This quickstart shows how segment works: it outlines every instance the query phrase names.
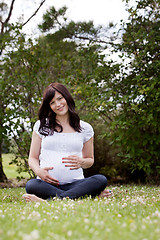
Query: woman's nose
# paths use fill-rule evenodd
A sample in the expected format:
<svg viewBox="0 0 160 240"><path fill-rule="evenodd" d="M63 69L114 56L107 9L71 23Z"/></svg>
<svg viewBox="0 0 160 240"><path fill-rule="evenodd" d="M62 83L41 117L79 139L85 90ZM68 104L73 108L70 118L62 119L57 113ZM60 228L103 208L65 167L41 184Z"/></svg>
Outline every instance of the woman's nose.
<svg viewBox="0 0 160 240"><path fill-rule="evenodd" d="M58 101L56 101L56 107L60 106L60 102Z"/></svg>

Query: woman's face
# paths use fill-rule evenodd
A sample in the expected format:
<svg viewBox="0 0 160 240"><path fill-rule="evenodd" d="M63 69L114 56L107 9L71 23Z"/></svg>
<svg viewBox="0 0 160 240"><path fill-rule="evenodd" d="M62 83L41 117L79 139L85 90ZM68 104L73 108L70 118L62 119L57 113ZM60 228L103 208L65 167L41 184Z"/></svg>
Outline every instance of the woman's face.
<svg viewBox="0 0 160 240"><path fill-rule="evenodd" d="M57 91L55 91L55 95L53 99L51 100L49 104L50 104L51 109L55 112L56 115L60 115L61 116L68 114L68 105L65 99L62 94Z"/></svg>

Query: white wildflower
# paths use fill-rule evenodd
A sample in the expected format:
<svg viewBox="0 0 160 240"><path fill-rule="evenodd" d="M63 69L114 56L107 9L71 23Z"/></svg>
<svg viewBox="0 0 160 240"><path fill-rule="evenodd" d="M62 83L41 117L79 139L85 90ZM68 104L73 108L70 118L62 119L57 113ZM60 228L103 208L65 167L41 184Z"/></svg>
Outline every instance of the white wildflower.
<svg viewBox="0 0 160 240"><path fill-rule="evenodd" d="M7 233L8 236L12 236L16 233L13 231L9 230Z"/></svg>
<svg viewBox="0 0 160 240"><path fill-rule="evenodd" d="M123 223L122 226L124 228L128 225L125 223Z"/></svg>
<svg viewBox="0 0 160 240"><path fill-rule="evenodd" d="M40 205L40 202L36 202L35 206L37 209Z"/></svg>
<svg viewBox="0 0 160 240"><path fill-rule="evenodd" d="M85 223L89 223L89 219L85 218L84 221Z"/></svg>
<svg viewBox="0 0 160 240"><path fill-rule="evenodd" d="M38 230L33 230L32 232L28 234L25 234L21 232L20 231L19 236L23 237L22 238L22 240L35 240L39 239L40 236Z"/></svg>
<svg viewBox="0 0 160 240"><path fill-rule="evenodd" d="M33 230L30 234L30 235L32 238L32 240L35 240L39 238L39 234L38 230Z"/></svg>
<svg viewBox="0 0 160 240"><path fill-rule="evenodd" d="M25 216L21 216L21 218L20 218L22 221L26 219Z"/></svg>
<svg viewBox="0 0 160 240"><path fill-rule="evenodd" d="M94 231L93 227L92 229L91 227L89 230L90 233L93 233Z"/></svg>
<svg viewBox="0 0 160 240"><path fill-rule="evenodd" d="M70 229L67 233L67 234L69 237L72 236L72 231Z"/></svg>
<svg viewBox="0 0 160 240"><path fill-rule="evenodd" d="M127 205L127 203L124 203L122 206L122 208L125 208Z"/></svg>

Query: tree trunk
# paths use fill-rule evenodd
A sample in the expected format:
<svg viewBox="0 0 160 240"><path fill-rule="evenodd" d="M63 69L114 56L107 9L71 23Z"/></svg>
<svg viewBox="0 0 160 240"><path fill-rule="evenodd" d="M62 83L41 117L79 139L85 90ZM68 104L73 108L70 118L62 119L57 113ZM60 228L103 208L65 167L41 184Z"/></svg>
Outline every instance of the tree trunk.
<svg viewBox="0 0 160 240"><path fill-rule="evenodd" d="M7 180L7 178L3 170L2 160L2 156L1 149L2 149L2 145L0 142L0 182L5 182L3 181Z"/></svg>
<svg viewBox="0 0 160 240"><path fill-rule="evenodd" d="M5 182L3 181L7 180L7 178L3 170L2 159L2 139L3 139L1 131L0 132L0 182ZM2 120L0 116L0 128L2 125ZM0 105L0 109L2 110L1 103Z"/></svg>

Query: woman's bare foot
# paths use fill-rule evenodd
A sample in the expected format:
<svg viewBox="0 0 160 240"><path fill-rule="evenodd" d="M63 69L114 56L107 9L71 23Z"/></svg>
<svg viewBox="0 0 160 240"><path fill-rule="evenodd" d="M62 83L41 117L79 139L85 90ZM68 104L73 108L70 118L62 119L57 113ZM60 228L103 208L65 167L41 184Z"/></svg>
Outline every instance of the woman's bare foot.
<svg viewBox="0 0 160 240"><path fill-rule="evenodd" d="M31 194L25 194L21 197L27 201L25 202L45 202L47 201L43 199L36 196L37 195Z"/></svg>
<svg viewBox="0 0 160 240"><path fill-rule="evenodd" d="M110 190L104 190L104 192L103 190L99 196L98 195L99 198L110 197L112 195L112 191Z"/></svg>

